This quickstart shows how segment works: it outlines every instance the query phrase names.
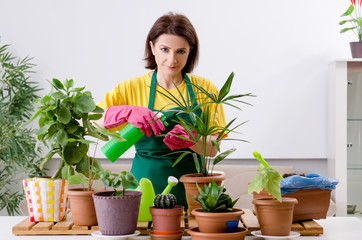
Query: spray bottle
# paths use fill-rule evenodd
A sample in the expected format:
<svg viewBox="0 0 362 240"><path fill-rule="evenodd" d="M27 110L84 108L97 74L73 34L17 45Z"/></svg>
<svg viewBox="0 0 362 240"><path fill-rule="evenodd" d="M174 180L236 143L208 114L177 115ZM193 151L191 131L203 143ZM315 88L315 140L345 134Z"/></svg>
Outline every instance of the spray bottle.
<svg viewBox="0 0 362 240"><path fill-rule="evenodd" d="M126 141L118 142L112 139L109 140L101 149L101 150L110 161L113 162L115 161L125 152L132 146L142 137L145 135L137 128L130 123L128 123L119 133L122 137L126 139ZM162 121L167 128L168 124L165 120L165 116L163 116L163 114L159 112L157 115Z"/></svg>

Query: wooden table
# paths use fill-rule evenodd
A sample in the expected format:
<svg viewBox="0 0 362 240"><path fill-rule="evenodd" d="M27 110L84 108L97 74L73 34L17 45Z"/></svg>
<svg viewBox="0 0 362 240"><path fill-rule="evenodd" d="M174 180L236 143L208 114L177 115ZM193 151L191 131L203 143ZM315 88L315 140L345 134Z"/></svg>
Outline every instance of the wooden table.
<svg viewBox="0 0 362 240"><path fill-rule="evenodd" d="M329 218L316 221L324 228L324 234L320 236L303 236L294 239L307 240L345 240L343 239L353 240L362 239L362 222L360 219L353 217L329 217ZM87 235L79 236L81 235L72 235L32 236L16 236L12 234L12 227L27 217L21 216L16 217L0 216L0 240L38 240L49 239L53 240L62 239L71 239L78 240L84 239L95 240L95 238L91 236ZM263 238L259 238L252 236L246 236L245 240L260 240ZM141 236L132 239L151 239L147 236ZM183 239L192 239L189 237L183 237Z"/></svg>

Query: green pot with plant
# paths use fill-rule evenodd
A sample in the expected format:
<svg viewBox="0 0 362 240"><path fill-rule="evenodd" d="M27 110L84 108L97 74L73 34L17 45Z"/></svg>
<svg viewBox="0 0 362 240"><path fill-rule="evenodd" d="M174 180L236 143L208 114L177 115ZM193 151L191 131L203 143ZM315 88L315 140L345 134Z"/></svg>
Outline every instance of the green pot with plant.
<svg viewBox="0 0 362 240"><path fill-rule="evenodd" d="M106 191L94 193L93 196L96 212L100 232L104 235L120 235L133 234L136 230L139 212L140 202L142 193L138 191L131 191L125 190L131 187L135 187L138 185L138 181L134 177L132 173L123 170L119 175L108 170L105 171L93 168L93 170L100 178L105 188L110 188L114 190L110 191ZM121 186L122 187L121 191L116 190Z"/></svg>
<svg viewBox="0 0 362 240"><path fill-rule="evenodd" d="M351 18L347 20L343 20L339 22L339 25L343 25L347 23L351 24L351 27L347 27L342 29L339 33L343 33L349 31L353 31L358 38L358 41L352 42L350 42L350 46L353 59L354 58L362 58L362 26L361 5L361 1L351 0L351 4L347 10L347 11L342 14L341 17L347 17Z"/></svg>
<svg viewBox="0 0 362 240"><path fill-rule="evenodd" d="M201 208L193 209L191 214L194 216L198 226L198 229L191 229L189 232L194 240L193 233L198 233L209 234L208 239L212 240L216 235L223 233L230 233L234 235L237 234L240 238L246 235L247 230L238 227L241 215L245 213L243 210L236 208L232 208L239 199L232 200L230 196L224 192L226 191L225 186L218 186L214 180L208 185L204 185L202 190L197 184L199 192L198 194L194 196L194 201L198 202L201 206Z"/></svg>
<svg viewBox="0 0 362 240"><path fill-rule="evenodd" d="M248 193L253 194L254 192L259 193L265 189L269 193L270 197L257 198L252 201L253 202L262 235L269 236L288 236L290 233L293 220L293 215L294 205L298 203L297 199L293 198L281 197L280 181L284 178L275 169L271 168L258 152L254 152L253 155L260 163L258 170L258 175L255 175L248 187Z"/></svg>
<svg viewBox="0 0 362 240"><path fill-rule="evenodd" d="M246 122L244 122L232 127L236 120L236 117L224 126L217 125L215 121L217 110L223 104L230 106L239 110L242 110L233 103L249 104L240 99L247 97L253 97L251 93L234 95L229 95L232 83L235 73L231 73L225 83L220 90L218 95L210 93L199 85L191 84L196 91L197 100L192 101L189 95L185 98L178 99L174 96L166 89L162 88L163 91L157 91L168 98L179 110L168 110L165 115L172 114L177 114L177 119L175 122L183 127L187 135L186 137L173 134L172 131L165 135L165 140L168 138L177 138L196 144L199 154L191 150L174 151L168 155L177 154L181 155L175 161L173 165L174 167L187 156L192 155L197 173L186 174L181 176L180 180L184 185L186 193L188 208L190 210L200 207L200 204L194 201L193 198L198 192L196 181L202 189L204 184L208 184L214 180L219 187L225 179L224 173L213 173L214 166L219 163L236 150L234 147L219 154L221 141L227 140L246 141L241 139L230 139L226 137L233 132L238 133L234 130ZM202 109L201 117L194 113ZM179 91L180 96L182 96L181 92Z"/></svg>
<svg viewBox="0 0 362 240"><path fill-rule="evenodd" d="M37 132L38 143L39 141L49 148L49 151L41 161L40 165L40 169L44 169L44 167L54 155L60 156L58 168L52 175L52 178L61 178L69 181L69 184L82 184L82 188L71 189L66 193L69 197L73 220L75 225L87 225L89 226L97 224L92 195L94 191L92 187L93 180L100 178L91 171L91 167L98 169L102 169L99 161L94 157L89 156L89 145L98 143L87 138L92 137L99 140L108 141L108 135L118 141L122 141L122 138L118 135L93 126L91 121L100 119L102 117L103 109L97 107L89 91L84 91L85 87L76 88L72 79L61 82L57 79L53 79L50 83L52 87L50 93L42 97L39 102L39 108L32 118L31 121L39 117L38 123L40 128Z"/></svg>

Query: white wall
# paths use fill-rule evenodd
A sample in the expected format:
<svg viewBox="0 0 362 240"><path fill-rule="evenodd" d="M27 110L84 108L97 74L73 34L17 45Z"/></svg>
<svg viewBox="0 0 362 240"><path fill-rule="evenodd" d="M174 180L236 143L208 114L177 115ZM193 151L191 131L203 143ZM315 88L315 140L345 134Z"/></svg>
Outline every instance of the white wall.
<svg viewBox="0 0 362 240"><path fill-rule="evenodd" d="M250 100L254 107L245 107L243 112L236 112L226 108L227 121L238 115L239 121L250 121L239 130L250 143L224 143L224 148L233 145L239 149L231 157L236 158L252 158L251 152L257 150L266 158L327 158L327 64L337 58L350 58L349 42L357 39L352 33L340 34L339 17L348 7L350 1L326 0L310 0L300 1L280 0L242 1L238 0L216 1L186 0L180 1L158 0L109 0L105 1L87 0L0 0L0 44L12 44L11 49L18 56L32 56L37 66L33 80L38 80L43 88L49 89L49 85L46 81L54 77L59 79L73 78L78 86L85 85L94 95L96 101L102 100L104 94L119 82L145 73L143 58L145 39L150 27L157 18L168 11L175 11L187 15L193 23L198 33L201 44L201 55L199 64L194 73L209 78L220 88L232 70L236 73L232 94L251 92L258 96ZM124 157L132 157L132 152L128 152ZM98 157L104 156L98 151Z"/></svg>

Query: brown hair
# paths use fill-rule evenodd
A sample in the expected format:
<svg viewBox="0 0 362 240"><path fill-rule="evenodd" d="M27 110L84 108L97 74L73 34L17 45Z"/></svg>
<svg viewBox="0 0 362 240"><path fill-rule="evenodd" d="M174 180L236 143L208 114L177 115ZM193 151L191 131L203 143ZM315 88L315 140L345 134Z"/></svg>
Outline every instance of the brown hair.
<svg viewBox="0 0 362 240"><path fill-rule="evenodd" d="M183 15L179 14L170 13L160 17L154 24L149 32L146 40L145 53L145 58L146 64L145 68L155 70L153 69L157 69L157 65L149 43L151 40L154 45L159 36L163 34L170 34L179 36L185 38L189 44L191 49L185 66L182 71L184 73L189 73L193 70L196 65L198 61L199 53L199 43L197 35L195 30L193 26L187 17Z"/></svg>

